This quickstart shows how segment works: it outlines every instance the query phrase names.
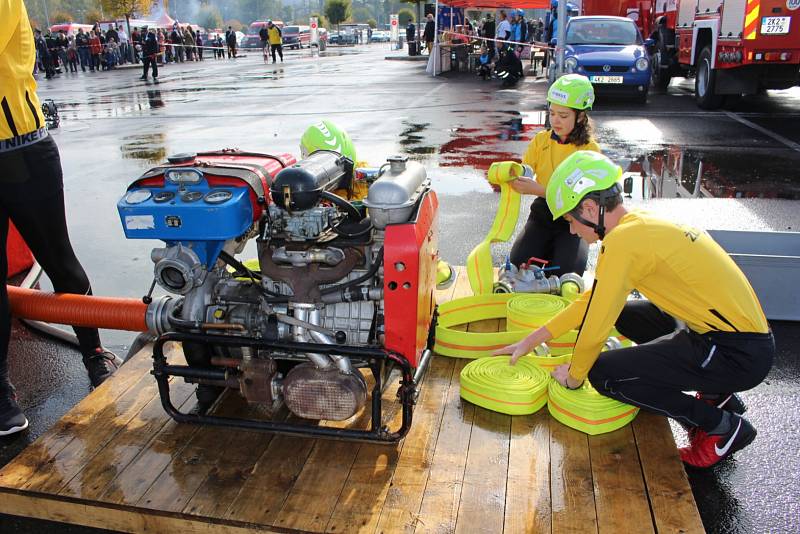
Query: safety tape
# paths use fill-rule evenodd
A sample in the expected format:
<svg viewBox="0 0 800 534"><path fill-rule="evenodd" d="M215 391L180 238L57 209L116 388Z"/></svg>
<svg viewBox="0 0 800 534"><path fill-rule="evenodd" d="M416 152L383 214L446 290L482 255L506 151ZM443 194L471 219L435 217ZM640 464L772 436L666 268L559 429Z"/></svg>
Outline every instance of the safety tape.
<svg viewBox="0 0 800 534"><path fill-rule="evenodd" d="M639 410L638 408L604 396L597 392L587 380L580 388L572 390L565 387L554 380L550 380L548 388L548 411L556 419L567 426L590 435L596 435L611 432L625 426L635 418Z"/></svg>
<svg viewBox="0 0 800 534"><path fill-rule="evenodd" d="M440 34L446 34L470 40L480 40L490 42L502 43L519 46L530 46L542 49L555 50L555 48L548 45L548 44L541 42L523 42L507 40L477 36L448 31L441 31Z"/></svg>
<svg viewBox="0 0 800 534"><path fill-rule="evenodd" d="M476 405L498 412L511 415L521 415L532 414L540 409L547 403L549 374L534 363L531 358L523 357L513 366L509 365L509 357L498 357L475 360L464 367L460 375L460 394L462 398Z"/></svg>

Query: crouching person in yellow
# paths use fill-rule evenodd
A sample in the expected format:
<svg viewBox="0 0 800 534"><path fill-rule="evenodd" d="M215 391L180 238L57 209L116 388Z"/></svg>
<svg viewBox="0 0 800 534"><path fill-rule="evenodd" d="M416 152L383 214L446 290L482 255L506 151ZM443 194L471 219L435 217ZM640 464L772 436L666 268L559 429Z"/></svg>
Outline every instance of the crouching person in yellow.
<svg viewBox="0 0 800 534"><path fill-rule="evenodd" d="M618 181L623 171L606 157L595 152L579 151L565 159L552 175L545 196L554 218L562 216L569 222L571 232L590 244L602 239L594 285L559 315L518 343L499 349L495 354L512 354L511 364L538 345L578 327L580 331L571 363L556 368L551 375L564 386L577 389L587 377L601 394L677 420L689 431L690 446L680 449L681 460L694 467L710 467L753 441L757 430L741 416L745 406L735 392L753 388L765 378L772 365L775 348L773 336L756 295L741 270L707 233L625 209ZM640 345L600 353L609 330L615 325L622 334ZM626 301L634 288L649 300ZM688 329L678 331L676 319L685 323ZM683 391L699 391L695 396Z"/></svg>

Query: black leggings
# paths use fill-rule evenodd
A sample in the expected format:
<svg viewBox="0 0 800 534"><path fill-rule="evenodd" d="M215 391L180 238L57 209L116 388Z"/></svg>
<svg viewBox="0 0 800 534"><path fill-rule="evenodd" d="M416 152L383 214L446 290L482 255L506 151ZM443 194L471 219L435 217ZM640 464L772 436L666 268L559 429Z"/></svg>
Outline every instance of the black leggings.
<svg viewBox="0 0 800 534"><path fill-rule="evenodd" d="M69 239L65 215L62 175L59 153L55 142L49 137L37 143L8 153L0 153L0 166L3 170L0 180L0 276L2 280L0 291L0 390L8 384L7 356L11 323L6 283L8 275L7 268L6 245L8 233L8 218L12 220L34 255L36 259L50 279L56 292L80 294L91 294L91 288L87 275L75 255ZM80 343L81 352L86 354L101 345L97 328L79 328L74 329Z"/></svg>
<svg viewBox="0 0 800 534"><path fill-rule="evenodd" d="M276 50L279 55L281 59L282 62L283 60L282 45L278 44L274 44L276 45L270 45L270 49L273 61L274 63L276 60Z"/></svg>
<svg viewBox="0 0 800 534"><path fill-rule="evenodd" d="M724 395L753 388L764 380L772 365L775 348L773 334L711 332L704 334L687 331L675 332L676 321L648 301L630 301L625 305L615 325L620 333L639 344L633 347L602 352L589 373L589 381L602 394L656 413L670 417L685 425L711 431L720 423L723 411L683 391L696 391Z"/></svg>
<svg viewBox="0 0 800 534"><path fill-rule="evenodd" d="M565 273L573 272L582 275L586 267L588 255L588 245L577 236L570 233L569 225L563 218L553 221L552 216L544 198L537 197L531 207L531 212L522 232L517 238L510 253L510 261L517 266L526 262L532 257L549 260L548 266L560 267L551 273L559 276Z"/></svg>

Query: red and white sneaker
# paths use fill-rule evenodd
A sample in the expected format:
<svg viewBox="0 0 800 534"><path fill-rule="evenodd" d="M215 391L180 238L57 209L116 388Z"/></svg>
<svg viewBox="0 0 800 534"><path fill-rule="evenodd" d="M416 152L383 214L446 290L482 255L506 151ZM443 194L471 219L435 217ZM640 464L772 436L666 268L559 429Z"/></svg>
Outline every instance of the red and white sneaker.
<svg viewBox="0 0 800 534"><path fill-rule="evenodd" d="M739 450L750 444L756 437L757 431L746 419L734 414L732 418L732 429L724 435L710 435L700 429L696 430L692 438L690 446L679 449L681 459L685 464L698 468L709 468Z"/></svg>
<svg viewBox="0 0 800 534"><path fill-rule="evenodd" d="M701 392L697 392L695 397L713 406L742 416L746 412L747 408L744 402L738 394L734 393L718 395L708 394ZM705 434L702 430L697 427L692 427L682 424L687 432L690 443L695 441L697 433Z"/></svg>

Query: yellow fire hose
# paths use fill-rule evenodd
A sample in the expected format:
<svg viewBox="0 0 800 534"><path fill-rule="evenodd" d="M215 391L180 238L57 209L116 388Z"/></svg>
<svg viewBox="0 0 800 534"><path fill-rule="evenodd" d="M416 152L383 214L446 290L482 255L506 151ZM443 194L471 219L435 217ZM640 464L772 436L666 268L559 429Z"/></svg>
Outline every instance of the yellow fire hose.
<svg viewBox="0 0 800 534"><path fill-rule="evenodd" d="M495 163L489 169L488 178L489 182L495 185L499 185L501 191L498 209L490 231L481 243L472 250L467 259L467 269L470 285L474 295L487 295L492 293L494 282L494 271L491 256L491 245L495 242L504 242L509 240L515 229L519 215L521 195L507 184L516 178L510 171L515 166L522 167L518 163L510 161Z"/></svg>
<svg viewBox="0 0 800 534"><path fill-rule="evenodd" d="M568 389L554 380L550 380L548 388L548 411L556 419L567 426L591 435L595 435L609 432L619 429L633 420L639 409L602 395L595 390L587 380L580 388L573 390Z"/></svg>
<svg viewBox="0 0 800 534"><path fill-rule="evenodd" d="M509 357L484 358L470 362L463 369L460 375L460 391L461 397L475 404L491 410L510 415L521 415L532 414L540 409L547 403L549 374L534 363L530 357L524 356L513 366L509 365ZM502 390L498 389L498 384L502 384Z"/></svg>
<svg viewBox="0 0 800 534"><path fill-rule="evenodd" d="M544 294L492 293L495 275L491 255L491 244L509 240L518 220L521 196L507 184L515 178L511 170L516 162L493 163L488 175L490 183L500 186L500 199L497 214L485 239L471 251L467 261L467 273L474 296L457 299L439 305L434 350L438 355L476 359L464 367L461 374L461 397L472 403L497 412L513 415L532 414L548 403L550 413L562 423L589 434L609 432L627 424L635 417L638 409L601 395L587 382L578 390L568 390L551 378L549 373L557 366L569 362L577 339L578 331L572 331L547 343L551 355L543 356L532 353L519 359L514 367L509 364L509 356L484 358L495 350L519 341L563 310L578 296L577 284L565 284L562 288L562 297ZM459 331L456 326L488 319L505 319L506 330L493 333ZM631 345L614 330L610 333L626 345Z"/></svg>

